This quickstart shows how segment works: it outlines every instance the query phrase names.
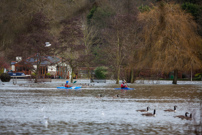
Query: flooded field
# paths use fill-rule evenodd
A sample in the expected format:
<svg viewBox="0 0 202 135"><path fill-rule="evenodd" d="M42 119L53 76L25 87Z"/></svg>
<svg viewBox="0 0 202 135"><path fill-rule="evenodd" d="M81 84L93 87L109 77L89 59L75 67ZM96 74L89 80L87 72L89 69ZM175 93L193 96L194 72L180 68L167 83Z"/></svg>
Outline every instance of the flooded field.
<svg viewBox="0 0 202 135"><path fill-rule="evenodd" d="M15 87L0 89L0 134L69 134L73 135L88 134L120 135L145 134L171 134L175 135L188 134L201 134L201 119L202 107L201 103L202 95L202 85L137 85L134 90L123 91L119 90L115 90L112 88L84 88L80 90L61 90L50 88L43 89L35 88L22 88L20 87L16 89ZM142 112L135 111L141 109L145 109L150 106L149 112L153 113L153 110L156 109L156 117L141 116ZM192 113L192 120L183 120L179 118L175 118L174 116L186 114L184 113L187 112ZM164 109L173 109L176 104L177 107L176 112L165 112Z"/></svg>

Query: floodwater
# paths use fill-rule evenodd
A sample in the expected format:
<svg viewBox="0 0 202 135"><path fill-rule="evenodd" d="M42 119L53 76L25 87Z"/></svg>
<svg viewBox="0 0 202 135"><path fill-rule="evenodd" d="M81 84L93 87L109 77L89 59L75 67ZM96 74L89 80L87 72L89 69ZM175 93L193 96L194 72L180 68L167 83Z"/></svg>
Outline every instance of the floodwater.
<svg viewBox="0 0 202 135"><path fill-rule="evenodd" d="M115 90L112 88L86 88L79 90L61 90L50 88L43 89L18 87L16 90L15 87L0 89L0 134L47 134L84 135L101 135L99 134L108 135L126 135L153 134L166 135L171 134L175 135L188 134L201 134L201 119L202 107L201 103L202 95L202 85L137 85L134 90L123 91L119 90ZM150 108L149 112L153 113L153 110L156 109L156 116L154 117L141 116L142 112L137 112L138 109L145 109L148 105ZM193 119L191 120L183 120L179 118L175 118L176 115L184 115L187 112L192 113ZM177 107L177 112L164 112L165 109L173 109L175 104ZM102 93L102 97L98 96ZM120 97L116 97L117 93Z"/></svg>

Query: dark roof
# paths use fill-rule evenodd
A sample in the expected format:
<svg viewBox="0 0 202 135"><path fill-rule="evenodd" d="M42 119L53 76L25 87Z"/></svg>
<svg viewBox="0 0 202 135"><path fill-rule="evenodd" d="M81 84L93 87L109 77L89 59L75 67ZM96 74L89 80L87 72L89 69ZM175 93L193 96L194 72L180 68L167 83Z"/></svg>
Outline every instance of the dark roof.
<svg viewBox="0 0 202 135"><path fill-rule="evenodd" d="M41 64L41 65L45 65L56 64L60 62L61 60L59 57L55 56L41 56L42 61ZM25 62L28 63L32 63L30 64L35 65L37 62L37 57L36 56L38 55L35 55L35 56L27 58Z"/></svg>
<svg viewBox="0 0 202 135"><path fill-rule="evenodd" d="M11 61L11 65L15 65L16 63L16 61Z"/></svg>

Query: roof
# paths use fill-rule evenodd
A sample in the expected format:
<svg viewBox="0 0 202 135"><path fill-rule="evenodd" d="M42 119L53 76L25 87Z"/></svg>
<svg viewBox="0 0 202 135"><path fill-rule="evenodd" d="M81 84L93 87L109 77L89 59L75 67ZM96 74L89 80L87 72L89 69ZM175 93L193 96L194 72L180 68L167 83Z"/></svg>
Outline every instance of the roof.
<svg viewBox="0 0 202 135"><path fill-rule="evenodd" d="M40 56L42 62L40 64L41 66L46 65L57 64L61 62L61 58L60 58L56 56ZM37 65L37 56L40 57L36 54L32 56L27 58L27 59L21 61L17 63L17 62L12 61L11 64L21 64L19 65L23 64L22 65L26 64Z"/></svg>
<svg viewBox="0 0 202 135"><path fill-rule="evenodd" d="M11 65L15 65L16 63L16 61L11 61Z"/></svg>
<svg viewBox="0 0 202 135"><path fill-rule="evenodd" d="M56 64L60 62L61 60L59 57L55 56L41 56L40 59L41 57L42 61L40 65L47 65ZM27 58L25 62L27 63L31 63L33 65L37 64L37 57L36 56L38 55L35 55L35 56Z"/></svg>

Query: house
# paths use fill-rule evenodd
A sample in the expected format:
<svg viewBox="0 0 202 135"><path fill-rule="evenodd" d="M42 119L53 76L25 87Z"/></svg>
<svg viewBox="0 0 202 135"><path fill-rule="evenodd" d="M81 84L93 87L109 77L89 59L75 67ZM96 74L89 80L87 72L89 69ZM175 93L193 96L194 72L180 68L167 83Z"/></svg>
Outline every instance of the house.
<svg viewBox="0 0 202 135"><path fill-rule="evenodd" d="M11 64L11 68L12 72L16 73L17 72L22 72L26 75L30 75L35 72L37 68L37 64L40 65L39 70L39 76L40 78L44 78L48 76L47 75L48 72L52 79L53 78L60 78L67 79L69 78L71 74L71 70L70 66L65 63L62 63L61 58L60 58L57 56L40 56L37 54L36 54L32 56L27 58L27 59L22 60L22 58L16 57L16 61L12 61Z"/></svg>

